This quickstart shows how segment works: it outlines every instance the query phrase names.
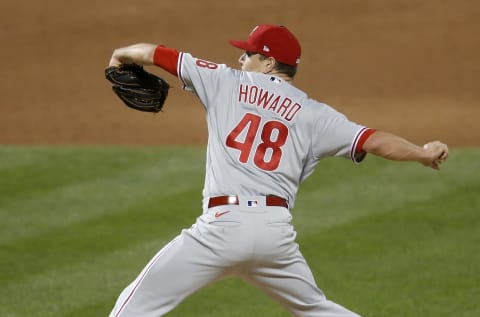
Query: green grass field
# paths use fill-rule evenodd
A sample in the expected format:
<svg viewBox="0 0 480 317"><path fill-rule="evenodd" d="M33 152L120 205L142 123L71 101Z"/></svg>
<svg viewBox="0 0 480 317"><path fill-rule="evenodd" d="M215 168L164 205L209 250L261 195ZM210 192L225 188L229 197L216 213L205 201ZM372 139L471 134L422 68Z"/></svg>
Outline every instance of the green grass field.
<svg viewBox="0 0 480 317"><path fill-rule="evenodd" d="M119 293L140 271L152 255L185 227L189 227L200 213L205 160L204 148L191 147L133 148L123 147L35 147L1 146L0 153L0 317L107 316ZM418 164L390 162L371 156L358 167L344 159L330 159L323 161L301 189L293 212L300 245L314 272L318 284L329 298L367 317L449 316L468 317L480 316L479 298L480 290L480 149L454 149L440 172L424 168ZM211 286L192 296L167 316L183 317L290 316L287 312L257 290L239 280L231 279Z"/></svg>

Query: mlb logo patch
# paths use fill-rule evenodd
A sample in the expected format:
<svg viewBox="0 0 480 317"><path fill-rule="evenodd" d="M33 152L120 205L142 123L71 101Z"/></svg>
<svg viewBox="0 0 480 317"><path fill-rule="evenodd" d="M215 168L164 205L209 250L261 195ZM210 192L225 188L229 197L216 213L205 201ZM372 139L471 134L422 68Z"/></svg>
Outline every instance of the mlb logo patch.
<svg viewBox="0 0 480 317"><path fill-rule="evenodd" d="M247 206L250 207L257 207L258 205L258 201L256 200L248 200L247 202Z"/></svg>

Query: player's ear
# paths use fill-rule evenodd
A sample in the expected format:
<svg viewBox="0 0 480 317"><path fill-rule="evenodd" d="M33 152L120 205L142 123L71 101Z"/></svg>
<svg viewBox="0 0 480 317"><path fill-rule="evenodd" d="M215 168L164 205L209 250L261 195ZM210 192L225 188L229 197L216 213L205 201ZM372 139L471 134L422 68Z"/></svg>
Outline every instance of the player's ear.
<svg viewBox="0 0 480 317"><path fill-rule="evenodd" d="M276 63L276 62L275 58L271 57L269 57L265 59L265 65L268 71L269 72L273 70L274 70Z"/></svg>

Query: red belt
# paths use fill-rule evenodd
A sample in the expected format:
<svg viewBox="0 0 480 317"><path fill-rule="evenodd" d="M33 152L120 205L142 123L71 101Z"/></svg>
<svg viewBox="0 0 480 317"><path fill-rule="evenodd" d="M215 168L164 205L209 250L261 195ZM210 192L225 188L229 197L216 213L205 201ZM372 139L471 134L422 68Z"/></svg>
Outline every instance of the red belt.
<svg viewBox="0 0 480 317"><path fill-rule="evenodd" d="M237 196L233 195L228 195L224 196L210 197L208 204L208 208L217 207L217 206L226 205L239 205L239 200ZM275 206L288 208L288 203L286 199L277 196L271 195L265 197L266 199L266 206Z"/></svg>

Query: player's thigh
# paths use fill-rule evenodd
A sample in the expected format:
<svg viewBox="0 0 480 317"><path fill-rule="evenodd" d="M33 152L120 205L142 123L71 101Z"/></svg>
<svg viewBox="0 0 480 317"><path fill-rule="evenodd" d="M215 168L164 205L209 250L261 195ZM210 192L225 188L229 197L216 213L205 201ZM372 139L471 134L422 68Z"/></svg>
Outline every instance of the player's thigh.
<svg viewBox="0 0 480 317"><path fill-rule="evenodd" d="M289 310L294 316L307 317L325 317L330 316L359 317L358 315L339 305L327 299L323 292L317 286L312 273L303 256L298 252L295 258L290 259L288 262L284 262L280 265L266 266L257 267L246 279Z"/></svg>
<svg viewBox="0 0 480 317"><path fill-rule="evenodd" d="M185 298L197 290L220 278L224 272L212 265L215 260L211 258L211 251L206 249L184 229L184 232L169 243L152 258L135 280L123 291L118 300L112 316L160 316L171 310Z"/></svg>

